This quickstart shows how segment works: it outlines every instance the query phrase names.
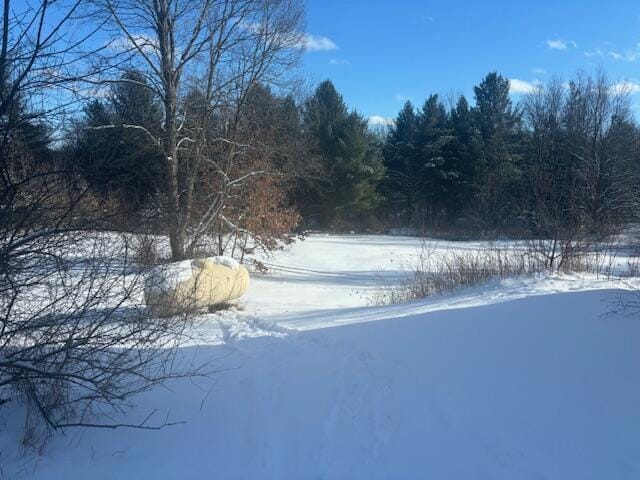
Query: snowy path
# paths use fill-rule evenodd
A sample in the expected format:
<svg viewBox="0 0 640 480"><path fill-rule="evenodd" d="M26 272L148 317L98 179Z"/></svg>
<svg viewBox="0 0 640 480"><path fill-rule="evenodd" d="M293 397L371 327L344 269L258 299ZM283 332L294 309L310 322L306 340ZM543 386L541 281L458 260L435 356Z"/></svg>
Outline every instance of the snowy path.
<svg viewBox="0 0 640 480"><path fill-rule="evenodd" d="M159 432L83 430L54 438L40 457L15 449L19 415L5 415L0 421L0 478L67 479L293 479L547 479L638 479L640 470L640 320L608 314L611 301L622 293L607 282L585 277L520 278L429 301L385 307L365 307L366 300L351 292L375 287L378 278L401 275L396 263L416 253L416 240L381 237L318 237L297 246L273 260L281 269L255 281L246 302L246 312L212 317L210 324L213 345L186 348L183 355L197 359L214 359L221 370L213 385L181 380L143 395L127 418L136 422L158 407L159 416L188 422Z"/></svg>

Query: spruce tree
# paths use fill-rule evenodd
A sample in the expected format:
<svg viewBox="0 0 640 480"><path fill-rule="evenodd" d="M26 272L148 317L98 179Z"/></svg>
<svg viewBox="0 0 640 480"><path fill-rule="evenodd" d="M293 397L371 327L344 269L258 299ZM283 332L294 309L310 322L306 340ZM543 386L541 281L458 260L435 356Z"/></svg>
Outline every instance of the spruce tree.
<svg viewBox="0 0 640 480"><path fill-rule="evenodd" d="M452 110L450 120L453 139L449 147L448 152L451 170L457 173L451 184L448 204L451 216L456 217L472 207L477 164L482 152L482 143L480 133L475 121L476 117L464 96L460 96L455 106Z"/></svg>
<svg viewBox="0 0 640 480"><path fill-rule="evenodd" d="M133 70L123 75L120 82L115 83L106 100L93 100L84 109L85 117L78 127L78 135L75 147L75 165L95 192L103 196L114 197L134 209L141 206L160 190L163 164L158 147L150 136L158 138L161 127L162 112L158 102L143 76ZM128 125L144 127L148 132L128 127Z"/></svg>
<svg viewBox="0 0 640 480"><path fill-rule="evenodd" d="M365 226L373 220L373 214L380 202L376 187L382 175L383 167L373 134L369 132L366 120L356 112L349 113L342 97L330 81L324 81L319 85L314 94L306 103L304 111L304 121L305 129L310 141L312 154L317 155L322 163L325 177L323 181L316 182L315 193L318 203L319 226L324 227Z"/></svg>
<svg viewBox="0 0 640 480"><path fill-rule="evenodd" d="M514 219L518 199L517 192L521 175L520 165L521 125L520 116L513 106L509 95L510 85L508 80L497 73L493 72L485 77L479 85L474 88L476 103L477 124L482 138L482 155L477 165L475 185L478 203L477 215L486 228L493 229L510 224Z"/></svg>
<svg viewBox="0 0 640 480"><path fill-rule="evenodd" d="M439 221L447 203L447 195L450 186L455 177L455 172L451 170L451 165L446 156L449 145L453 139L450 130L446 110L444 106L437 95L430 95L426 101L418 118L417 148L420 161L420 176L419 200L418 204L421 212L420 222L421 226L434 225Z"/></svg>
<svg viewBox="0 0 640 480"><path fill-rule="evenodd" d="M407 225L411 225L418 191L420 183L419 176L419 158L417 145L418 119L415 109L411 102L407 101L397 116L384 145L383 153L386 170L385 178L381 185L381 189L385 198L385 204L388 214L393 218L400 219Z"/></svg>

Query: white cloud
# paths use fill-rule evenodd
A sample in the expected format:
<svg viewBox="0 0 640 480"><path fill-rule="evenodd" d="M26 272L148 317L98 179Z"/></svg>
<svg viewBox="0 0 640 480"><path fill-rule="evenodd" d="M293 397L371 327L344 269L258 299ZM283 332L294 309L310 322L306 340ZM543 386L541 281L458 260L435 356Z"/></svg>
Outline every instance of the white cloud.
<svg viewBox="0 0 640 480"><path fill-rule="evenodd" d="M604 51L600 48L596 48L596 49L588 51L585 51L584 54L587 57L592 57L596 56L600 57L604 56Z"/></svg>
<svg viewBox="0 0 640 480"><path fill-rule="evenodd" d="M617 94L636 94L640 93L640 83L626 80L617 83L612 86L612 91Z"/></svg>
<svg viewBox="0 0 640 480"><path fill-rule="evenodd" d="M327 51L338 50L339 48L335 42L328 37L310 34L303 34L300 46L304 49L309 52L320 51Z"/></svg>
<svg viewBox="0 0 640 480"><path fill-rule="evenodd" d="M638 45L635 50L627 50L624 52L608 51L608 55L615 60L619 61L634 62L640 59L640 45Z"/></svg>
<svg viewBox="0 0 640 480"><path fill-rule="evenodd" d="M547 40L545 43L549 49L554 50L567 50L570 48L576 48L578 44L574 41L567 41L560 39L554 39L550 40Z"/></svg>
<svg viewBox="0 0 640 480"><path fill-rule="evenodd" d="M532 69L532 73L536 75L544 75L548 72L545 69L537 67Z"/></svg>
<svg viewBox="0 0 640 480"><path fill-rule="evenodd" d="M351 62L345 59L333 58L329 60L329 63L332 65L343 65L347 66L351 65Z"/></svg>
<svg viewBox="0 0 640 480"><path fill-rule="evenodd" d="M425 22L433 23L435 22L435 18L433 16L427 15L423 15L421 18L421 20Z"/></svg>
<svg viewBox="0 0 640 480"><path fill-rule="evenodd" d="M378 115L369 116L368 123L370 127L388 127L393 126L395 122L393 118L385 117Z"/></svg>
<svg viewBox="0 0 640 480"><path fill-rule="evenodd" d="M411 101L413 101L413 97L409 96L399 93L398 92L395 96L395 99L402 102Z"/></svg>
<svg viewBox="0 0 640 480"><path fill-rule="evenodd" d="M513 94L526 94L534 92L537 89L536 84L515 78L509 79L510 85L510 92Z"/></svg>
<svg viewBox="0 0 640 480"><path fill-rule="evenodd" d="M133 50L138 48L145 53L150 53L157 52L158 48L157 41L155 39L143 34L139 34L130 38L124 35L116 38L109 42L109 47L117 51L124 52Z"/></svg>
<svg viewBox="0 0 640 480"><path fill-rule="evenodd" d="M640 60L640 42L634 47L623 50L612 50L613 45L609 42L605 42L605 46L598 47L584 52L585 57L607 57L615 61L634 62Z"/></svg>

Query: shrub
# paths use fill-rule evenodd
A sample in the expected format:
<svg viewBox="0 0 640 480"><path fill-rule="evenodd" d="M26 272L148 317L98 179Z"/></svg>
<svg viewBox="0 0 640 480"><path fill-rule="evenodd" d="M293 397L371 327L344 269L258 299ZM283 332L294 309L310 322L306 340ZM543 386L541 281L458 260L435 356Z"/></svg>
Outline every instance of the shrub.
<svg viewBox="0 0 640 480"><path fill-rule="evenodd" d="M384 287L373 295L373 304L389 304L405 302L454 291L483 283L495 278L503 278L537 272L542 269L541 263L533 257L522 251L505 249L492 246L487 249L471 250L448 250L444 256L436 254L435 248L424 243L422 247L416 265L408 278L398 285Z"/></svg>
<svg viewBox="0 0 640 480"><path fill-rule="evenodd" d="M449 249L443 254L437 253L434 245L424 242L416 263L412 268L407 278L398 285L386 285L374 293L370 302L379 305L400 303L456 291L460 289L481 284L491 280L538 273L545 271L560 272L586 272L609 278L614 274L615 253L612 246L608 244L570 245L557 245L557 250L544 241L531 241L524 244L518 244L507 247L499 247L491 244L487 247L468 250ZM628 271L631 276L637 268L630 264Z"/></svg>

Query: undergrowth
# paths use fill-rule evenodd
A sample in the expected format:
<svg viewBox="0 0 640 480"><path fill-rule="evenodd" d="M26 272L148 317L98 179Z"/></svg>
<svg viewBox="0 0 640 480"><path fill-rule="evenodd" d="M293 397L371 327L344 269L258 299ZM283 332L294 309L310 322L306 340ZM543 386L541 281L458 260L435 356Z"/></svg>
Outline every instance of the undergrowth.
<svg viewBox="0 0 640 480"><path fill-rule="evenodd" d="M591 273L603 278L611 278L615 273L615 254L611 246L587 249L577 254L575 250L562 263L550 264L546 255L541 254L538 247L534 249L527 245L506 247L491 245L487 248L464 250L450 250L438 253L436 246L425 242L422 247L416 263L409 269L406 279L395 285L384 285L373 293L369 302L376 305L396 304L452 292L465 288L479 285L495 279L502 279L545 272L580 272ZM619 275L635 276L640 272L636 264L630 265L628 269Z"/></svg>

